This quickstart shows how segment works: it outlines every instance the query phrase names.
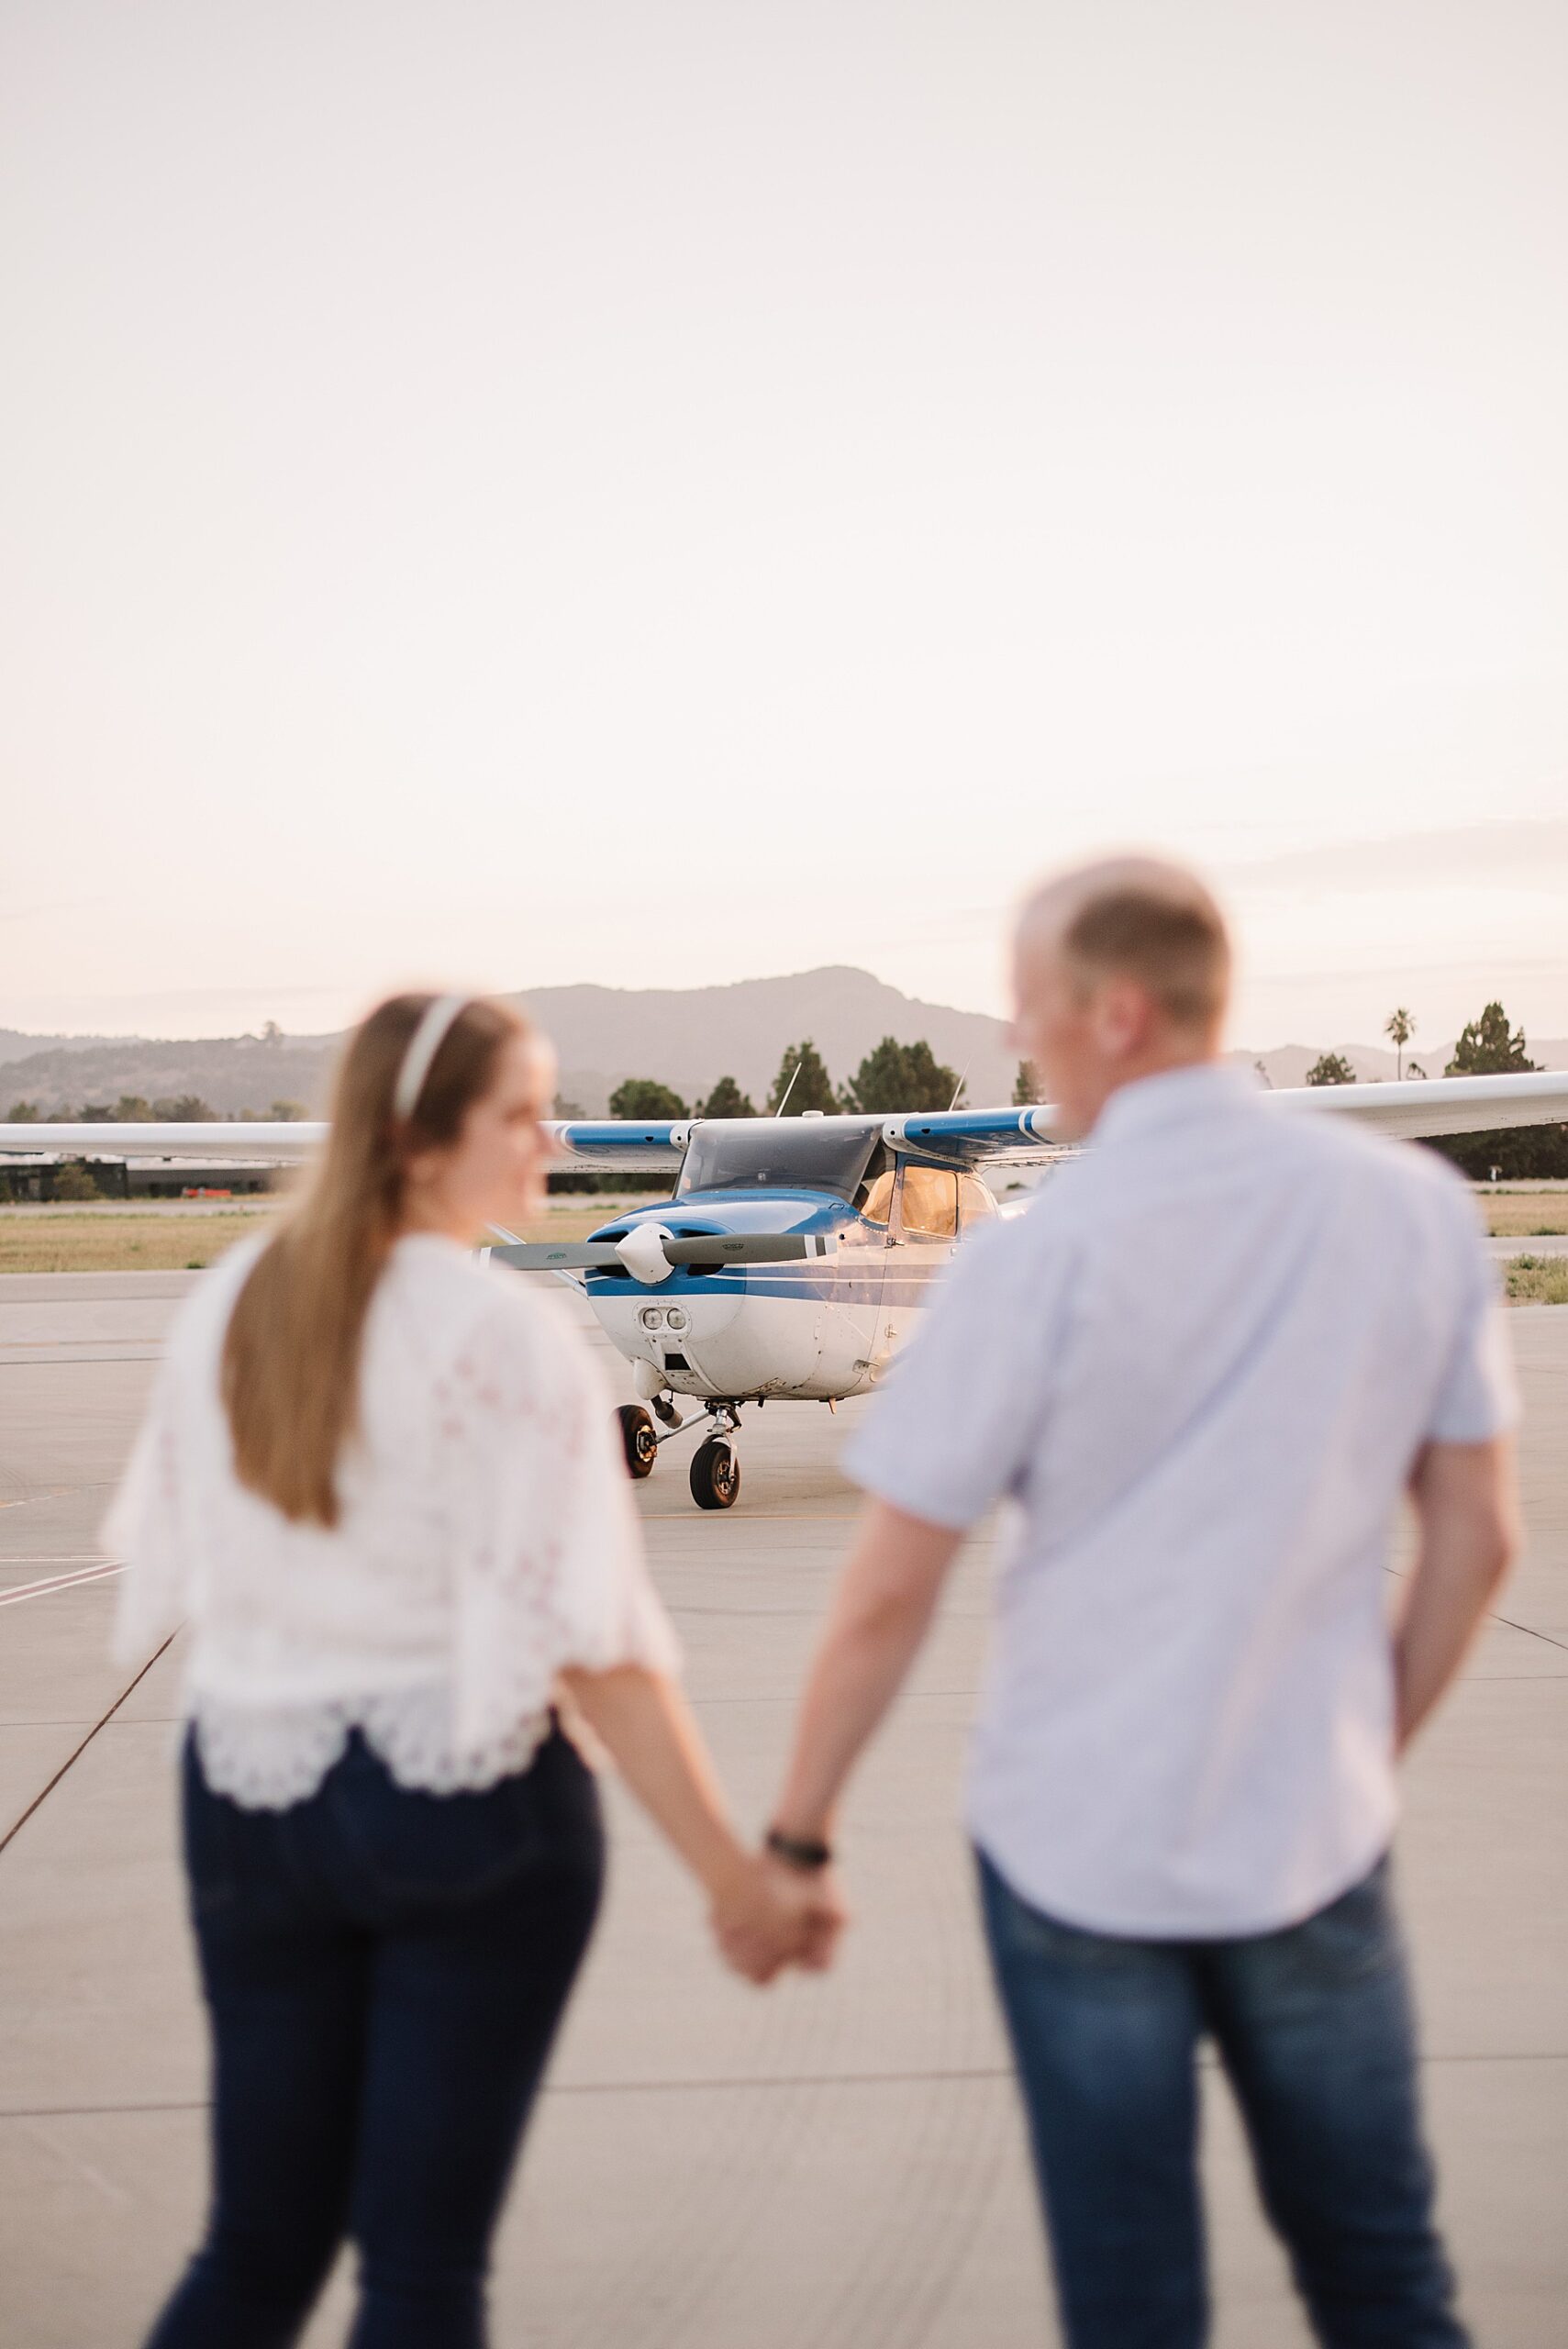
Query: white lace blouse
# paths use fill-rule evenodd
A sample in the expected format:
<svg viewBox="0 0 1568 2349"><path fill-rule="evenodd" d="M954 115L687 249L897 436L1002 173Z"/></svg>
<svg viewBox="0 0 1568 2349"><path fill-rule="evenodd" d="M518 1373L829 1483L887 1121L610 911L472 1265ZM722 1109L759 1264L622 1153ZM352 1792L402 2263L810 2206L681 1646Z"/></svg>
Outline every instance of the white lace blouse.
<svg viewBox="0 0 1568 2349"><path fill-rule="evenodd" d="M185 1619L192 1626L184 1698L209 1784L249 1808L283 1809L312 1793L358 1726L401 1784L439 1792L481 1787L526 1765L546 1727L553 1680L563 1665L677 1667L674 1636L645 1569L638 1524L611 1434L611 1406L583 1339L548 1294L481 1268L454 1241L420 1234L398 1241L367 1317L361 1367L360 1432L339 1463L338 1527L295 1523L238 1482L219 1387L220 1350L230 1309L261 1243L237 1249L199 1286L177 1315L147 1415L102 1537L127 1565L117 1623L116 1652L133 1663Z"/></svg>

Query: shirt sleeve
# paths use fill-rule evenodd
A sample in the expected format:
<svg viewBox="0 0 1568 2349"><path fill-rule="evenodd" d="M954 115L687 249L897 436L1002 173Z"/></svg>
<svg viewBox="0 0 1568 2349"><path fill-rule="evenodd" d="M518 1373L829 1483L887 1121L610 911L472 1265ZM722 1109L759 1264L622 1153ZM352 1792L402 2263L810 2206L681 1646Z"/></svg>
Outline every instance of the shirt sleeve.
<svg viewBox="0 0 1568 2349"><path fill-rule="evenodd" d="M167 1360L160 1369L127 1466L98 1531L99 1545L125 1569L118 1591L111 1649L117 1662L139 1664L157 1644L177 1629L187 1607L185 1553L182 1539L174 1372Z"/></svg>
<svg viewBox="0 0 1568 2349"><path fill-rule="evenodd" d="M887 1386L846 1450L843 1465L851 1481L910 1515L954 1530L966 1529L1018 1483L1050 1404L1050 1370L1067 1268L1062 1244L1042 1245L1031 1214L972 1240L961 1252L922 1331L895 1363Z"/></svg>
<svg viewBox="0 0 1568 2349"><path fill-rule="evenodd" d="M1485 1250L1469 1197L1460 1197L1457 1241L1461 1265L1460 1303L1454 1333L1425 1431L1428 1442L1484 1443L1517 1424L1520 1410L1518 1383L1494 1268Z"/></svg>
<svg viewBox="0 0 1568 2349"><path fill-rule="evenodd" d="M530 1314L496 1313L467 1340L438 1397L449 1471L462 1480L467 1533L457 1565L456 1732L460 1745L481 1747L548 1703L556 1675L566 1665L603 1671L628 1662L672 1675L680 1668L679 1646L646 1567L639 1523L611 1432L612 1403L576 1330L530 1300Z"/></svg>

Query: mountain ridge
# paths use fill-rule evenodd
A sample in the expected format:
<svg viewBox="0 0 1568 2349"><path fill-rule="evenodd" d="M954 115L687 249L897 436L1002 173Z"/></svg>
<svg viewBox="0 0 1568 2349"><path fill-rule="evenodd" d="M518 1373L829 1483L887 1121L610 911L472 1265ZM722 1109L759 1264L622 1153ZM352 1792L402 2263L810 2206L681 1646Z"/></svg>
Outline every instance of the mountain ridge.
<svg viewBox="0 0 1568 2349"><path fill-rule="evenodd" d="M697 988L616 988L591 983L517 991L511 995L557 1042L561 1096L586 1115L603 1115L613 1089L628 1075L658 1079L695 1105L727 1074L762 1105L786 1049L809 1036L841 1085L885 1034L907 1044L925 1039L938 1058L964 1076L966 1100L980 1108L1010 1101L1018 1062L1001 1020L912 996L853 965L829 964L797 973ZM139 1037L36 1037L0 1028L0 1089L5 1102L37 1100L46 1115L135 1094L149 1099L199 1094L221 1115L265 1114L277 1099L320 1109L339 1034L165 1040ZM1237 1047L1231 1059L1262 1066L1274 1085L1299 1085L1322 1048L1289 1042L1262 1052ZM1394 1076L1396 1055L1379 1046L1336 1044L1363 1082ZM1424 1045L1418 1036L1406 1057L1440 1075L1453 1045ZM1568 1066L1568 1040L1548 1039L1527 1048L1546 1066Z"/></svg>

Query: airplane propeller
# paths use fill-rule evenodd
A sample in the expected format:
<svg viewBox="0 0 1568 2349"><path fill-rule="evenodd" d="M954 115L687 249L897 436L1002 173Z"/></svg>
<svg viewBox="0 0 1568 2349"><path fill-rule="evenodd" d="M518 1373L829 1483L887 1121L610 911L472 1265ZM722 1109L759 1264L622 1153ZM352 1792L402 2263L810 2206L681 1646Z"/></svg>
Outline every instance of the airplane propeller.
<svg viewBox="0 0 1568 2349"><path fill-rule="evenodd" d="M494 1246L485 1252L489 1259L520 1270L555 1271L617 1269L629 1273L641 1286L653 1286L664 1280L677 1266L728 1266L793 1262L823 1257L837 1252L837 1237L830 1233L712 1233L679 1239L663 1226L640 1225L613 1242L515 1242Z"/></svg>

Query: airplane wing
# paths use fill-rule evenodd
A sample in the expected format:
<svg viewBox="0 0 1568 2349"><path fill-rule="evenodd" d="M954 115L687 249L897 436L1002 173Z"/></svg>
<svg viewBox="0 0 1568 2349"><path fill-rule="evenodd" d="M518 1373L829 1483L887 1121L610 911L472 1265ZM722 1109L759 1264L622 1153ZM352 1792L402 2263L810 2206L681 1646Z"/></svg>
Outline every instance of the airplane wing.
<svg viewBox="0 0 1568 2349"><path fill-rule="evenodd" d="M326 1123L304 1121L231 1121L192 1123L30 1122L0 1124L0 1154L37 1154L145 1158L216 1159L250 1162L293 1163L306 1158L326 1138Z"/></svg>
<svg viewBox="0 0 1568 2349"><path fill-rule="evenodd" d="M1541 1071L1518 1074L1474 1075L1439 1079L1276 1089L1264 1097L1284 1107L1324 1110L1351 1118L1370 1128L1400 1138L1421 1139L1568 1121L1568 1071Z"/></svg>
<svg viewBox="0 0 1568 2349"><path fill-rule="evenodd" d="M229 1160L286 1163L306 1159L326 1139L326 1122L226 1120L199 1123L116 1123L106 1121L0 1123L0 1153ZM565 1160L601 1169L678 1169L691 1122L574 1121L549 1124Z"/></svg>
<svg viewBox="0 0 1568 2349"><path fill-rule="evenodd" d="M1049 1104L996 1109L917 1113L885 1119L880 1129L889 1147L914 1157L928 1157L944 1163L1035 1162L1067 1146L1052 1138L1057 1113Z"/></svg>
<svg viewBox="0 0 1568 2349"><path fill-rule="evenodd" d="M1271 1103L1354 1118L1393 1136L1416 1139L1568 1121L1568 1070L1514 1074L1280 1089L1264 1096ZM81 1122L0 1123L0 1153L296 1162L319 1146L328 1130L322 1122L233 1121L195 1124ZM1049 1104L992 1109L912 1113L878 1120L884 1141L901 1153L950 1164L1040 1161L1070 1147L1057 1132L1058 1114ZM564 1160L591 1169L676 1172L695 1120L553 1120L549 1127Z"/></svg>
<svg viewBox="0 0 1568 2349"><path fill-rule="evenodd" d="M678 1172L695 1120L665 1121L608 1120L552 1121L547 1126L563 1158L590 1169L609 1172L620 1169Z"/></svg>
<svg viewBox="0 0 1568 2349"><path fill-rule="evenodd" d="M1420 1139L1568 1121L1568 1070L1278 1089L1263 1095L1271 1105L1343 1115L1396 1138ZM1067 1147L1056 1132L1058 1113L1048 1104L1014 1108L910 1115L885 1120L882 1132L890 1145L916 1156L970 1163L1038 1160Z"/></svg>

